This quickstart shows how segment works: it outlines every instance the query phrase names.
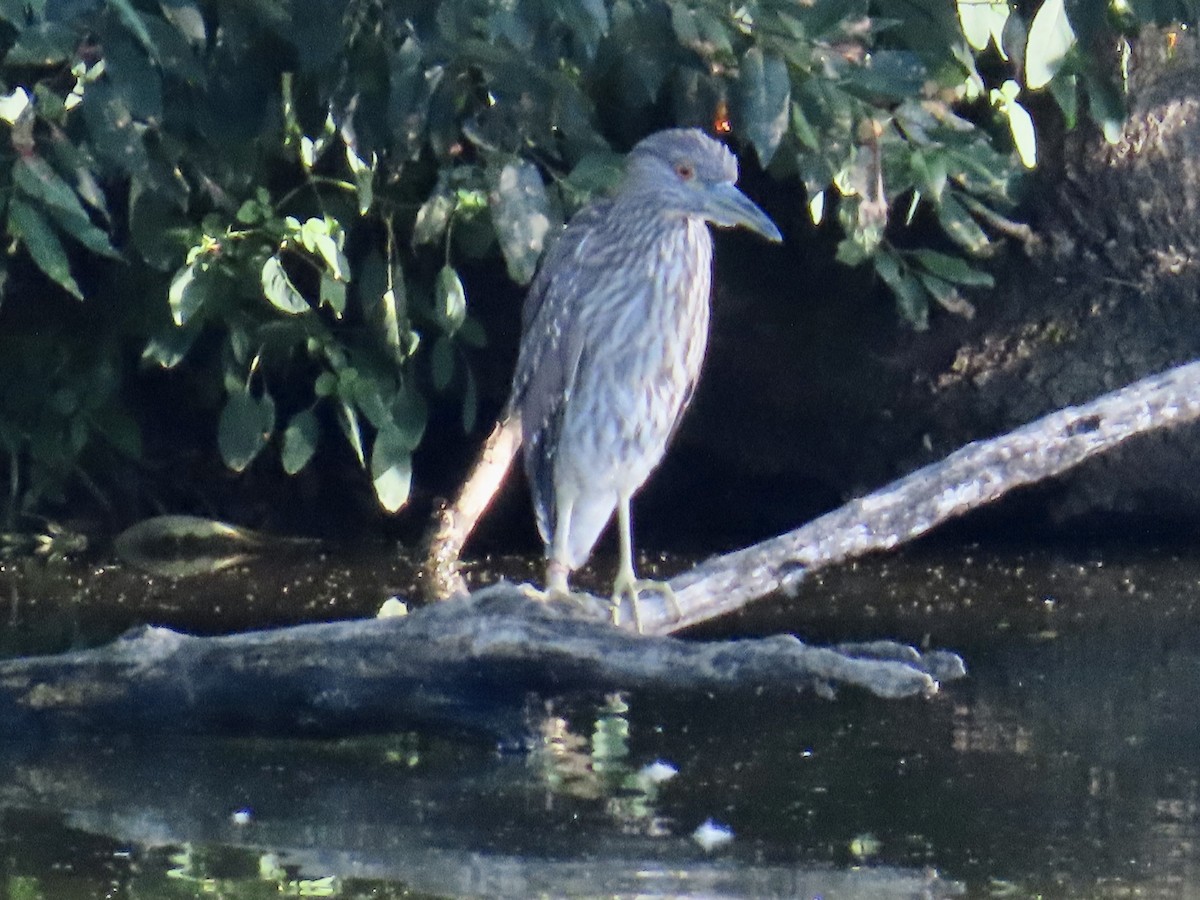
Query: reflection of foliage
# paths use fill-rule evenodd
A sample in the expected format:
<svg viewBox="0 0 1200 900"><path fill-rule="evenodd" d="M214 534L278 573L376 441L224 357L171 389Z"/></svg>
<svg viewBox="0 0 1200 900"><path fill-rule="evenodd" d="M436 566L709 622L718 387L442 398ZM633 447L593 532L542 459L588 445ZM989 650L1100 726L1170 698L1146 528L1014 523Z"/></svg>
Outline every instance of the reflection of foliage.
<svg viewBox="0 0 1200 900"><path fill-rule="evenodd" d="M532 759L539 767L552 794L590 800L603 800L608 814L614 821L654 833L661 827L658 817L657 804L660 785L675 775L675 769L666 763L656 762L639 769L634 769L629 758L629 736L628 707L622 695L610 695L598 711L590 740L570 730L569 724L562 718L549 716L540 723L542 741Z"/></svg>
<svg viewBox="0 0 1200 900"><path fill-rule="evenodd" d="M457 269L461 260L499 255L515 281L527 282L556 223L615 178L617 159L604 135L677 121L729 133L772 174L803 182L812 219L834 218L845 235L837 255L848 264L870 263L893 290L907 320L922 327L932 301L956 312L970 311L959 289L991 283L967 258L986 256L1006 222L1019 163L979 102L965 119L959 107L986 99L1028 165L1037 153L1023 94L1045 85L1072 120L1078 84L1102 121L1114 121L1119 105L1100 65L1077 49L1104 24L1105 5L1045 3L1028 22L1001 0L959 0L958 10L934 0L802 4L789 0L576 0L564 4L537 0L357 0L344 4L291 0L75 0L0 3L0 62L8 92L0 106L10 139L0 157L0 192L9 238L62 293L34 305L26 264L6 263L21 280L19 326L0 336L0 451L9 469L8 513L55 499L68 478L99 488L95 474L144 451L122 399L128 343L138 341L144 360L165 369L185 367L214 388L220 454L238 472L274 443L287 474L305 469L323 438L323 423L335 423L387 510L398 509L409 497L412 452L423 437L429 396L453 396L471 426L477 394L468 354L485 344ZM943 250L899 248L894 224L927 209L947 236ZM1120 3L1126 24L1174 13L1166 4ZM85 299L86 314L61 300Z"/></svg>
<svg viewBox="0 0 1200 900"><path fill-rule="evenodd" d="M201 894L250 898L285 897L332 897L355 896L354 892L344 893L341 879L331 876L316 878L302 878L293 870L283 865L278 855L271 853L255 855L251 851L217 845L209 846L186 844L170 854L170 867L165 873L167 880L192 886Z"/></svg>

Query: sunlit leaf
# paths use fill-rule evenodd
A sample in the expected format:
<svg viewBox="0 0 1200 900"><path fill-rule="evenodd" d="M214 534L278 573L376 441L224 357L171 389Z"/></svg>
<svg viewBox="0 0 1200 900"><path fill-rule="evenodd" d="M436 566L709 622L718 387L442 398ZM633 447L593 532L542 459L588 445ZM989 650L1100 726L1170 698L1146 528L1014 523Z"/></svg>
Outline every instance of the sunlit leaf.
<svg viewBox="0 0 1200 900"><path fill-rule="evenodd" d="M439 324L447 334L453 334L463 322L466 314L466 299L464 287L456 271L447 264L438 273L435 289L435 312Z"/></svg>
<svg viewBox="0 0 1200 900"><path fill-rule="evenodd" d="M223 460L230 469L237 472L244 471L265 446L274 430L275 420L275 405L270 395L264 392L261 398L256 398L247 390L230 392L218 423L218 446Z"/></svg>
<svg viewBox="0 0 1200 900"><path fill-rule="evenodd" d="M411 487L412 471L411 453L404 438L395 428L385 427L377 433L371 452L371 473L374 490L381 506L390 513L394 513L404 506L409 497Z"/></svg>
<svg viewBox="0 0 1200 900"><path fill-rule="evenodd" d="M963 33L971 47L979 51L985 50L993 40L1003 54L1002 37L1005 25L1009 17L1009 0L957 0L957 10Z"/></svg>
<svg viewBox="0 0 1200 900"><path fill-rule="evenodd" d="M1075 44L1076 36L1067 17L1063 0L1045 0L1035 15L1030 26L1026 49L1026 87L1035 90L1048 84L1062 65L1067 54Z"/></svg>
<svg viewBox="0 0 1200 900"><path fill-rule="evenodd" d="M23 88L17 87L11 94L0 96L0 119L10 125L15 124L22 115L30 109L31 98L28 92Z"/></svg>
<svg viewBox="0 0 1200 900"><path fill-rule="evenodd" d="M41 212L18 197L10 199L8 223L10 233L21 241L40 270L74 297L83 300L82 292L71 274L67 257L59 239L49 222Z"/></svg>
<svg viewBox="0 0 1200 900"><path fill-rule="evenodd" d="M1003 109L1007 116L1015 147L1024 167L1031 169L1035 168L1037 164L1037 145L1034 124L1032 118L1026 109L1017 100L1011 100L1003 105Z"/></svg>
<svg viewBox="0 0 1200 900"><path fill-rule="evenodd" d="M337 223L321 218L308 218L299 228L298 235L305 249L317 255L322 259L333 276L342 281L350 281L349 264L339 245ZM294 223L295 219L288 219L289 223Z"/></svg>
<svg viewBox="0 0 1200 900"><path fill-rule="evenodd" d="M440 186L419 208L414 226L412 241L414 245L431 244L440 240L445 233L455 206L454 198Z"/></svg>
<svg viewBox="0 0 1200 900"><path fill-rule="evenodd" d="M373 182L377 160L374 153L371 154L371 162L368 163L360 158L349 142L345 146L347 162L355 179L359 215L366 215L374 201L374 191Z"/></svg>
<svg viewBox="0 0 1200 900"><path fill-rule="evenodd" d="M207 30L203 16L196 4L187 0L170 0L160 5L163 15L189 43L198 46L203 46L207 39Z"/></svg>
<svg viewBox="0 0 1200 900"><path fill-rule="evenodd" d="M311 307L288 276L278 255L278 253L268 258L262 269L261 282L265 296L273 306L288 314L301 314L311 311Z"/></svg>
<svg viewBox="0 0 1200 900"><path fill-rule="evenodd" d="M549 206L546 190L536 166L524 160L515 159L508 162L498 170L490 170L492 181L490 199L493 221L510 277L519 284L526 284L531 280L544 247L546 237L551 225Z"/></svg>
<svg viewBox="0 0 1200 900"><path fill-rule="evenodd" d="M760 161L764 167L769 164L787 129L790 107L791 85L786 63L780 57L765 54L757 45L749 49L742 57L738 83L740 103L738 109L741 130L754 147Z"/></svg>
<svg viewBox="0 0 1200 900"><path fill-rule="evenodd" d="M187 324L198 309L202 306L205 295L203 284L197 281L198 272L197 263L189 263L178 270L173 277L168 290L168 301L175 326L183 326Z"/></svg>
<svg viewBox="0 0 1200 900"><path fill-rule="evenodd" d="M313 410L304 410L293 416L283 433L281 451L281 462L285 472L291 476L303 470L314 454L318 443L320 428Z"/></svg>
<svg viewBox="0 0 1200 900"><path fill-rule="evenodd" d="M344 401L339 404L339 424L360 465L365 467L366 459L359 420L356 410L350 405Z"/></svg>

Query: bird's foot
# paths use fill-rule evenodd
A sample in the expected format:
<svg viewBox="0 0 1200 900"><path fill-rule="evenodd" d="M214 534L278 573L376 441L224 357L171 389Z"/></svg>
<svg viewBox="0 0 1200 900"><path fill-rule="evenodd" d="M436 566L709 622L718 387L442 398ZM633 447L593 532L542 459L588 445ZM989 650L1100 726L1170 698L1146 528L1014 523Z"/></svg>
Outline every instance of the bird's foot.
<svg viewBox="0 0 1200 900"><path fill-rule="evenodd" d="M573 590L557 585L548 586L544 589L540 589L529 583L521 584L520 589L524 595L537 602L558 605L565 610L574 610L590 618L602 618L604 614L603 601L582 590Z"/></svg>
<svg viewBox="0 0 1200 900"><path fill-rule="evenodd" d="M623 600L628 599L634 626L637 633L643 633L639 605L641 592L651 592L659 594L675 617L682 618L682 611L673 590L667 582L651 579L639 579L631 573L623 573L618 575L613 589L611 610L613 623L618 626L622 625L620 618Z"/></svg>

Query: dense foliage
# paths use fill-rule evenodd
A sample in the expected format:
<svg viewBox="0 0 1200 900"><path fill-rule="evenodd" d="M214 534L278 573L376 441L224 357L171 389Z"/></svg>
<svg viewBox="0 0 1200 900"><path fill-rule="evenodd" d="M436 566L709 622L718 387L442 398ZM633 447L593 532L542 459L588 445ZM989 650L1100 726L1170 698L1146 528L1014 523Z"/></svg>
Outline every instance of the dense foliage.
<svg viewBox="0 0 1200 900"><path fill-rule="evenodd" d="M48 507L70 482L88 485L100 498L115 461L137 462L145 451L125 388L148 369L185 370L209 389L222 459L240 472L272 444L286 473L305 469L319 443L341 435L372 479L381 506L394 511L409 497L412 451L421 441L430 402L460 404L465 428L473 423L476 391L469 359L486 342L456 269L466 258L497 258L517 283L530 280L545 242L572 211L619 176L619 153L649 128L690 123L724 135L781 182L803 184L795 197L816 222L834 216L844 235L837 255L848 264L873 264L909 322L923 328L932 304L969 314L961 288L991 284L972 260L989 255L1015 201L1014 186L1038 155L1026 94L1046 88L1072 121L1081 96L1101 123L1120 122L1120 85L1096 40L1146 21L1196 17L1195 2L1122 0L1104 4L1051 0L1017 10L1003 0L746 0L350 0L0 0L0 116L9 138L0 152L0 196L11 252L0 264L7 287L0 318L0 472L8 470L7 517ZM904 225L924 210L946 236L937 251L898 239Z"/></svg>

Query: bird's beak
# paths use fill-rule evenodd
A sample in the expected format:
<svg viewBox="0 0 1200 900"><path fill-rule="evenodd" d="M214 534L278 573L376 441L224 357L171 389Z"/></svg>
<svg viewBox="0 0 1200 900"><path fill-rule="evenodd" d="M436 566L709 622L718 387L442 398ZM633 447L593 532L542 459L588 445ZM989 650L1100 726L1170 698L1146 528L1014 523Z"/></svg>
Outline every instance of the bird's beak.
<svg viewBox="0 0 1200 900"><path fill-rule="evenodd" d="M733 184L721 183L707 186L706 207L706 217L716 225L724 227L746 227L773 242L782 241L781 233L770 217L737 188Z"/></svg>

